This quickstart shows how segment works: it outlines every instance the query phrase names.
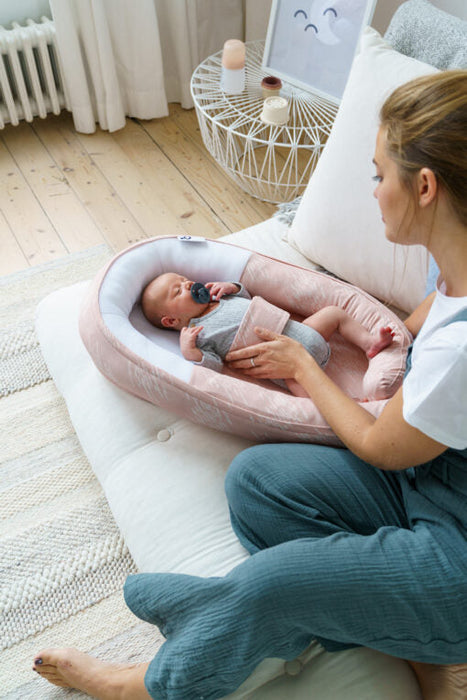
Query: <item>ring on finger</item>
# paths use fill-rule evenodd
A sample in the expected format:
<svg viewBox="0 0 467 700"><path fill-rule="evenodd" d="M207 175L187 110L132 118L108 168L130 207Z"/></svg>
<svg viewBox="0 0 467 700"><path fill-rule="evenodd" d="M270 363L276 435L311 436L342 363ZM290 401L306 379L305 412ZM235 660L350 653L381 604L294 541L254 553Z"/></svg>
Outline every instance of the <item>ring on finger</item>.
<svg viewBox="0 0 467 700"><path fill-rule="evenodd" d="M250 359L251 365L252 367L256 367L256 365L253 357L251 358Z"/></svg>

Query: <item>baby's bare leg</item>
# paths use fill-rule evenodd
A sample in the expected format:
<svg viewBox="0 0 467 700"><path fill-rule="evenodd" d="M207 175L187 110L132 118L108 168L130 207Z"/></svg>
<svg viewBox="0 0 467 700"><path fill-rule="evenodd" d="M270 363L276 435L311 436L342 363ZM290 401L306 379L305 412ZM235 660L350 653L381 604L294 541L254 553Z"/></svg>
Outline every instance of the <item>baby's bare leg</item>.
<svg viewBox="0 0 467 700"><path fill-rule="evenodd" d="M51 649L42 651L34 661L33 669L52 684L60 687L80 690L99 700L150 700L150 696L146 690L144 683L144 677L147 670L148 664L122 665L115 665L102 662L95 658L71 648Z"/></svg>
<svg viewBox="0 0 467 700"><path fill-rule="evenodd" d="M339 326L347 315L343 310L335 306L328 306L318 311L314 314L304 319L303 323L317 331L327 342L334 333L339 330Z"/></svg>
<svg viewBox="0 0 467 700"><path fill-rule="evenodd" d="M394 333L390 327L383 327L379 329L377 333L373 335L360 323L347 314L345 311L335 306L329 306L322 309L304 320L303 323L314 329L322 335L326 341L329 341L333 333L337 331L347 340L361 348L369 358L373 357L386 347L392 343Z"/></svg>

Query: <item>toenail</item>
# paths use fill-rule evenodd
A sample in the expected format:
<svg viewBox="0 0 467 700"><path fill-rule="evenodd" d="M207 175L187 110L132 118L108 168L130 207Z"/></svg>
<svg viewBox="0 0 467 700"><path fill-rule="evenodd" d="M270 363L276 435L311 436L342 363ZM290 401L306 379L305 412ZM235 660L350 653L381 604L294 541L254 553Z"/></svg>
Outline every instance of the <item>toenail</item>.
<svg viewBox="0 0 467 700"><path fill-rule="evenodd" d="M40 658L38 658L34 660L34 664L37 665L41 665L43 664L43 660Z"/></svg>

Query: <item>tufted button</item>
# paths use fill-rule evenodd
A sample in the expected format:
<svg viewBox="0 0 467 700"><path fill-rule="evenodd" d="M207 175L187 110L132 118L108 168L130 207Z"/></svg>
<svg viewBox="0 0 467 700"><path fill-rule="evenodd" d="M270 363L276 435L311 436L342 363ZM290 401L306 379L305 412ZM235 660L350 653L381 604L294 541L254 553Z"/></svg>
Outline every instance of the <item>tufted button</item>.
<svg viewBox="0 0 467 700"><path fill-rule="evenodd" d="M284 671L286 675L293 676L300 674L303 669L303 665L301 661L297 659L293 659L295 660L285 662L284 667Z"/></svg>
<svg viewBox="0 0 467 700"><path fill-rule="evenodd" d="M161 429L157 434L157 440L161 442L165 442L171 438L171 434L169 430L167 429Z"/></svg>

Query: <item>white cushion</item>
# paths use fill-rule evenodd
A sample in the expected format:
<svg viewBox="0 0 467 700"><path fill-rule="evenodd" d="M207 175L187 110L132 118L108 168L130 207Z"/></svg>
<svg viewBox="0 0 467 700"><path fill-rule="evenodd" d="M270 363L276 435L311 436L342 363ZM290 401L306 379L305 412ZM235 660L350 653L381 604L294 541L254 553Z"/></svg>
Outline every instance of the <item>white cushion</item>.
<svg viewBox="0 0 467 700"><path fill-rule="evenodd" d="M377 201L372 196L374 185L371 178L376 173L372 162L378 125L379 110L386 97L399 85L421 75L436 72L435 68L399 53L392 49L375 30L368 28L363 32L360 53L356 56L332 131L315 171L307 187L288 235L289 242L308 258L342 278L364 289L371 294L408 312L412 311L424 297L428 265L428 253L422 246L396 246L385 239L383 225Z"/></svg>

